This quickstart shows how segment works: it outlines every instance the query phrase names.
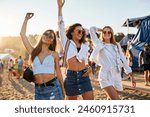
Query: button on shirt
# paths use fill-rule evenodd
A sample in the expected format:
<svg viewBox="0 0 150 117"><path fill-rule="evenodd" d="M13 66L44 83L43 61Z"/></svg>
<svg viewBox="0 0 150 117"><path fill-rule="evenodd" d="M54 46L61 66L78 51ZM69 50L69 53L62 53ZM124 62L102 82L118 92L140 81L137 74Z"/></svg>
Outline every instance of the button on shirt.
<svg viewBox="0 0 150 117"><path fill-rule="evenodd" d="M81 44L81 48L79 52L78 53L76 45L73 40L69 40L71 41L69 46L66 59L68 60L69 59L75 56L79 62L85 61L85 64L88 64L88 45L83 43ZM60 37L60 40L64 50L65 46L65 45L68 39L66 35L65 29L64 26L64 22L62 16L59 16L58 19L58 25Z"/></svg>
<svg viewBox="0 0 150 117"><path fill-rule="evenodd" d="M118 68L120 72L121 70L121 65L122 63L120 62L123 62L123 66L125 70L125 71L127 74L131 72L132 72L131 68L129 67L126 59L122 51L120 44L117 43L117 45L111 44L107 44L103 42L97 37L96 32L97 28L95 27L91 27L90 30L90 35L92 39L94 45L96 46L92 53L90 57L90 60L94 61L99 65L103 68L101 69L109 70L113 70L111 69Z"/></svg>

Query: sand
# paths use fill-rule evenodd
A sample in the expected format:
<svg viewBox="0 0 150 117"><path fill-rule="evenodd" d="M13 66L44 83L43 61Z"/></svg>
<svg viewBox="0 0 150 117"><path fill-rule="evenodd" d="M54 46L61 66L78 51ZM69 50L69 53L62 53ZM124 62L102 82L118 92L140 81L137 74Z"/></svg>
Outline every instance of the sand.
<svg viewBox="0 0 150 117"><path fill-rule="evenodd" d="M8 72L7 74L6 70L1 79L0 77L0 100L33 100L34 94L34 85L33 83L29 83L23 79L18 79L15 77L13 77L12 81L9 81L7 77ZM144 93L136 90L125 88L123 92L121 94L121 99L124 100L149 100L150 98L150 94ZM91 75L91 79L93 87L94 95L95 100L106 100L106 96L103 90L100 88L99 83L97 77L95 77ZM78 99L82 99L81 95L80 97L79 95Z"/></svg>

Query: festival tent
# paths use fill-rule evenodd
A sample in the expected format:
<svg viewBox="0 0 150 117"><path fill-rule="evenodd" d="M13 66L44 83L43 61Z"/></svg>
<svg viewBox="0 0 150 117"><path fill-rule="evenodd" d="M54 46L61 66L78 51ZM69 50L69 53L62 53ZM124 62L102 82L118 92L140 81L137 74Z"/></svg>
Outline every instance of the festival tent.
<svg viewBox="0 0 150 117"><path fill-rule="evenodd" d="M124 50L125 52L127 48L127 46L131 40L132 40L135 35L136 34L128 34L122 38L120 42L119 42L121 46Z"/></svg>
<svg viewBox="0 0 150 117"><path fill-rule="evenodd" d="M137 70L139 69L138 66L138 58L139 52L143 50L143 47L145 43L149 44L150 46L150 15L147 16L135 18L129 18L124 22L123 26L126 27L137 27L138 29L137 33L135 35L131 41L131 42L129 46L130 49L133 54L133 70Z"/></svg>
<svg viewBox="0 0 150 117"><path fill-rule="evenodd" d="M3 53L3 55L1 52L0 57L0 59L5 60L14 59L14 58L11 54L7 53Z"/></svg>

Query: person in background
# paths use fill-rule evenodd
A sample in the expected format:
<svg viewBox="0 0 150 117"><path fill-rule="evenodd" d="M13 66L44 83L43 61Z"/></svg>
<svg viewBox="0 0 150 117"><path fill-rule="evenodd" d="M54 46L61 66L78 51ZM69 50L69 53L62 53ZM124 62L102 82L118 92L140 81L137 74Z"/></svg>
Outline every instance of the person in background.
<svg viewBox="0 0 150 117"><path fill-rule="evenodd" d="M21 56L19 56L18 61L18 79L21 77L23 70L22 71L23 67L23 60Z"/></svg>
<svg viewBox="0 0 150 117"><path fill-rule="evenodd" d="M3 73L4 69L4 65L2 60L0 58L0 78L2 78Z"/></svg>
<svg viewBox="0 0 150 117"><path fill-rule="evenodd" d="M82 26L81 24L77 23L74 24L68 28L67 33L65 31L63 18L62 13L62 9L64 5L65 1L61 0L57 0L58 6L58 24L60 36L60 40L65 51L65 46L68 41L70 41L70 45L69 45L66 59L67 61L67 75L65 79L65 89L67 97L70 100L77 100L77 96L82 94L82 98L85 100L92 100L94 99L91 82L90 83L89 73L93 72L92 71L91 67L89 67L88 62L88 45L85 44L85 31Z"/></svg>
<svg viewBox="0 0 150 117"><path fill-rule="evenodd" d="M101 28L91 27L90 30L90 35L94 45L96 46L91 55L90 58L91 61L95 61L101 68L99 72L99 79L101 88L104 89L105 92L107 96L107 99L116 100L120 100L119 93L119 92L123 90L122 84L121 81L121 70L122 66L124 67L126 74L130 75L132 79L132 86L136 87L136 83L134 77L133 77L131 68L128 65L126 58L123 53L121 47L116 41L114 35L113 30L110 26L105 26L102 30ZM97 36L96 33L96 32L100 32L101 34L100 40Z"/></svg>
<svg viewBox="0 0 150 117"><path fill-rule="evenodd" d="M13 66L12 72L15 77L16 75L18 80L18 59L16 57L15 62Z"/></svg>
<svg viewBox="0 0 150 117"><path fill-rule="evenodd" d="M126 57L128 62L129 68L130 66L132 70L133 61L132 63L133 59L133 55L131 51L131 49L130 51L128 47L126 51ZM130 79L130 76L127 78Z"/></svg>
<svg viewBox="0 0 150 117"><path fill-rule="evenodd" d="M12 69L13 71L13 67L14 63L12 59L11 58L8 62L7 67L8 65L8 78L11 82L13 74L13 73Z"/></svg>
<svg viewBox="0 0 150 117"><path fill-rule="evenodd" d="M150 49L148 44L145 44L144 46L144 50L139 53L139 60L138 58L139 62L139 67L143 66L144 67L144 71L145 85L148 86L150 81Z"/></svg>
<svg viewBox="0 0 150 117"><path fill-rule="evenodd" d="M32 46L29 41L26 35L26 30L28 21L33 17L33 13L27 13L26 15L20 32L21 38L28 52L31 56L31 60L32 68L34 76L35 81L35 100L63 100L65 95L64 89L64 85L62 75L60 70L59 61L59 56L57 52L55 51L56 47L56 36L54 31L50 29L45 31L42 35L41 38L35 47Z"/></svg>

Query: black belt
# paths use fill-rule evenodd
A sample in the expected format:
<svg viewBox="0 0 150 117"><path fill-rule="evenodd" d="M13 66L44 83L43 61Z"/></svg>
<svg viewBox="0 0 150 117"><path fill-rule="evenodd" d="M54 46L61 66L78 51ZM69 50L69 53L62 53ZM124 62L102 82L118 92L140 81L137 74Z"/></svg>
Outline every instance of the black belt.
<svg viewBox="0 0 150 117"><path fill-rule="evenodd" d="M35 86L45 87L46 86L55 86L54 81L58 78L53 78L53 79L45 83L39 84L35 84Z"/></svg>
<svg viewBox="0 0 150 117"><path fill-rule="evenodd" d="M66 71L69 73L77 74L80 73L85 73L86 68L78 71L68 70Z"/></svg>

